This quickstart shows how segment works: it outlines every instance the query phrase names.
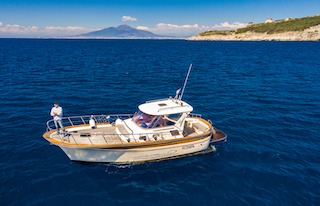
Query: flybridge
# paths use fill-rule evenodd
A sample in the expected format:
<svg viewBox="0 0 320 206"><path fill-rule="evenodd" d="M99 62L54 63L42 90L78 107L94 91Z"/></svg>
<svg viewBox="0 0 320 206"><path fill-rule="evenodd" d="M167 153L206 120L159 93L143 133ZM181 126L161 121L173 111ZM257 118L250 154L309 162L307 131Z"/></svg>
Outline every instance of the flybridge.
<svg viewBox="0 0 320 206"><path fill-rule="evenodd" d="M142 104L138 107L140 111L150 115L163 115L170 114L185 113L189 113L193 111L193 107L187 103L181 100L172 98L167 98L169 99L158 100L146 102L147 103Z"/></svg>

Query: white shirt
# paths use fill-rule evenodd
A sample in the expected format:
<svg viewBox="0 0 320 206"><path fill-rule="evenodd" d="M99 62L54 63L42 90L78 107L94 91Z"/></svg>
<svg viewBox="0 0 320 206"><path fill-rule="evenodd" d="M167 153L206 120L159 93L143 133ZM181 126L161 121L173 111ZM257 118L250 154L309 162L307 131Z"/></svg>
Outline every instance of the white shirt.
<svg viewBox="0 0 320 206"><path fill-rule="evenodd" d="M52 108L50 114L52 117L53 115L53 119L57 121L57 120L61 120L62 118L63 113L62 108L63 107L58 106L57 108L55 107ZM58 114L55 116L54 113Z"/></svg>

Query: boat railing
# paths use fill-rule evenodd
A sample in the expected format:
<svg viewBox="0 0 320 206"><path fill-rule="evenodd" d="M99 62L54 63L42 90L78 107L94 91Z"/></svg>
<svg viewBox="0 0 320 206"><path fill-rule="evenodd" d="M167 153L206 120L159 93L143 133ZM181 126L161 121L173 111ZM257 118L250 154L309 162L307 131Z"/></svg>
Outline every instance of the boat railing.
<svg viewBox="0 0 320 206"><path fill-rule="evenodd" d="M202 118L202 115L193 113L190 113L188 117L191 117Z"/></svg>
<svg viewBox="0 0 320 206"><path fill-rule="evenodd" d="M105 115L101 114L103 115L92 115L76 116L64 117L62 118L62 122L64 126L72 126L84 124L89 124L89 121L91 117L93 117L95 121L96 124L108 123L112 123L119 119L124 120L133 117L133 114L115 114ZM55 129L54 120L49 120L47 123L47 131L51 131L51 130ZM190 112L189 117L195 117L199 118L203 117L199 114L191 113Z"/></svg>
<svg viewBox="0 0 320 206"><path fill-rule="evenodd" d="M172 98L161 98L163 99L152 100L146 101L146 103L150 103L164 101Z"/></svg>
<svg viewBox="0 0 320 206"><path fill-rule="evenodd" d="M168 134L168 132L146 133L121 133L121 137L122 136L126 138L127 142L120 138L119 134L115 133L98 132L93 134L96 136L102 136L106 144L111 144L114 139L118 140L121 144L129 142L135 142L139 143L147 141L155 141L160 140ZM91 115L79 116L63 117L62 120L64 127L88 124L91 117L94 119L97 125L107 123L112 123L119 119L124 120L132 117L134 114L113 114L109 115ZM63 133L63 135L59 135L55 136L63 142L69 143L72 142L77 145L81 144L75 139L78 139L73 136L78 133L77 130L74 134L72 131ZM84 133L80 134L82 138L87 138L92 146L96 145L91 138L92 138L91 134ZM47 123L47 132L55 129L54 121L50 119ZM201 118L200 114L189 113L189 117ZM175 135L174 138L178 138Z"/></svg>
<svg viewBox="0 0 320 206"><path fill-rule="evenodd" d="M164 108L162 108L158 109L158 112L168 110L172 110L176 108L186 107L190 107L187 105L177 105L179 106L175 106Z"/></svg>
<svg viewBox="0 0 320 206"><path fill-rule="evenodd" d="M91 117L94 119L96 124L111 123L115 122L118 119L124 120L125 119L131 118L133 115L134 114L111 114L109 115L92 115L76 116L64 117L62 118L62 122L64 127L80 125L87 124L89 124L89 119L90 121ZM47 131L50 131L55 129L55 127L54 120L50 120L48 121L47 122Z"/></svg>

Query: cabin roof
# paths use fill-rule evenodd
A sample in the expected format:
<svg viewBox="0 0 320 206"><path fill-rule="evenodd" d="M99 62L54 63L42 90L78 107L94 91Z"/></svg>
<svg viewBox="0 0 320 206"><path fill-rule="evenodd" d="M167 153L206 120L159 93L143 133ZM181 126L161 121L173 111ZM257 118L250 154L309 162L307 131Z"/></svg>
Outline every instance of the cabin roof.
<svg viewBox="0 0 320 206"><path fill-rule="evenodd" d="M165 115L181 113L189 113L193 111L193 107L187 103L181 100L172 98L167 98L169 99L156 100L152 101L148 101L145 103L138 106L139 110L147 114L152 115Z"/></svg>

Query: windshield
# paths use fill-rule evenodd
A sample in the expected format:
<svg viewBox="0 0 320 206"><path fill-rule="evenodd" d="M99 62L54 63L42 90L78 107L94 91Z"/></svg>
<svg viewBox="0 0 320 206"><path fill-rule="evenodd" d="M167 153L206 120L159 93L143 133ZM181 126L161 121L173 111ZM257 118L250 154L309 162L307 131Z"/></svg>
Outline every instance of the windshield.
<svg viewBox="0 0 320 206"><path fill-rule="evenodd" d="M158 116L149 115L144 113L140 111L139 111L137 112L136 112L132 119L137 125L145 128L152 128L158 117Z"/></svg>
<svg viewBox="0 0 320 206"><path fill-rule="evenodd" d="M137 111L132 118L133 121L139 126L145 128L151 128L168 126L173 125L176 123L167 117L162 115L160 116L158 116L146 114L140 111Z"/></svg>

